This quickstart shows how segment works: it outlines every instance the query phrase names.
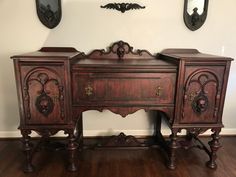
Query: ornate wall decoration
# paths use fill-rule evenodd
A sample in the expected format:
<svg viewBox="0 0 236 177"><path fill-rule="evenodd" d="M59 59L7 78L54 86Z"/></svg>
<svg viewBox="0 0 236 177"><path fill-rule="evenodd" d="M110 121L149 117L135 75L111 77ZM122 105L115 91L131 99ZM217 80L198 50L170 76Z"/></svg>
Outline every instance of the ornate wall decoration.
<svg viewBox="0 0 236 177"><path fill-rule="evenodd" d="M136 3L110 3L108 4L107 4L103 6L101 6L101 8L112 9L119 11L123 13L129 10L131 10L144 9L145 7L146 6L142 6Z"/></svg>
<svg viewBox="0 0 236 177"><path fill-rule="evenodd" d="M60 22L62 14L61 7L61 0L36 0L36 2L37 14L41 22L47 27L51 29L57 26Z"/></svg>
<svg viewBox="0 0 236 177"><path fill-rule="evenodd" d="M184 13L183 18L184 16L184 22L187 27L192 31L194 31L200 28L204 23L206 21L208 9L209 0L194 0L185 0L184 3ZM188 9L191 9L192 11L193 12L189 12ZM199 12L202 11L201 13Z"/></svg>

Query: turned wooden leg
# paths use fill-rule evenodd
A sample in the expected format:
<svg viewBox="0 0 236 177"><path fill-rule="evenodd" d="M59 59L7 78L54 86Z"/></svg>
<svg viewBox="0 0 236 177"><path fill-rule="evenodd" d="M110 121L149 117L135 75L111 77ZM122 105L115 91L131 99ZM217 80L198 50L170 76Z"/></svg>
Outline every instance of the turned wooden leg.
<svg viewBox="0 0 236 177"><path fill-rule="evenodd" d="M75 137L73 133L74 132L70 132L68 138L68 149L67 147L68 151L69 160L68 169L67 167L68 171L77 171L77 166L75 160L76 162L76 154L77 146L75 142Z"/></svg>
<svg viewBox="0 0 236 177"><path fill-rule="evenodd" d="M212 169L216 169L217 167L216 161L215 163L217 157L216 153L217 151L221 146L219 142L219 137L220 129L216 129L218 130L211 130L215 132L211 135L212 139L212 140L208 142L210 143L208 143L211 149L210 155L208 156L210 156L210 160L207 162L207 166Z"/></svg>
<svg viewBox="0 0 236 177"><path fill-rule="evenodd" d="M169 169L174 170L176 167L176 149L178 148L177 141L177 132L179 131L175 130L172 130L172 134L170 135L170 139L171 141L169 147L169 161L167 165Z"/></svg>
<svg viewBox="0 0 236 177"><path fill-rule="evenodd" d="M156 116L156 123L154 125L155 135L158 139L159 137L159 136L161 133L161 129L162 117L160 112L158 111L155 112Z"/></svg>
<svg viewBox="0 0 236 177"><path fill-rule="evenodd" d="M83 124L82 117L82 113L80 113L78 119L77 117L76 131L77 129L76 134L76 141L79 145L78 149L79 148L81 150L83 146Z"/></svg>
<svg viewBox="0 0 236 177"><path fill-rule="evenodd" d="M21 133L23 137L22 141L23 145L23 149L25 156L25 160L23 169L25 173L33 172L34 170L34 168L32 164L32 150L33 146L30 142L30 138L29 134L32 132L28 130L21 130Z"/></svg>

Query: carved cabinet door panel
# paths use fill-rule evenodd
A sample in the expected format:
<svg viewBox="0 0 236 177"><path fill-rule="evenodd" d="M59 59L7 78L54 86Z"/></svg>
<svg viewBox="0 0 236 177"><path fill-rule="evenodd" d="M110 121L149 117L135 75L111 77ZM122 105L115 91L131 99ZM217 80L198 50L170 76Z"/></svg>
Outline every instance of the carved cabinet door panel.
<svg viewBox="0 0 236 177"><path fill-rule="evenodd" d="M64 95L65 95L64 82L64 66L61 64L56 64L53 66L48 65L46 66L38 64L32 66L22 65L20 68L21 75L22 93L24 110L25 120L25 124L64 124L66 121Z"/></svg>
<svg viewBox="0 0 236 177"><path fill-rule="evenodd" d="M199 69L198 67L190 67L190 66L186 68L185 81L184 92L183 105L182 114L180 122L183 123L218 123L218 112L220 104L220 97L222 88L223 76L218 73L224 73L224 66L212 67L207 67Z"/></svg>

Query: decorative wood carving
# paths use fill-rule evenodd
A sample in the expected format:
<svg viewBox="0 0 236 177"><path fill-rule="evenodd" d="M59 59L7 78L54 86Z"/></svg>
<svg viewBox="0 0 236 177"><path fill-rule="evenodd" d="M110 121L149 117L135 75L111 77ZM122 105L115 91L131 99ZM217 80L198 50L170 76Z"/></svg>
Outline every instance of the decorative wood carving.
<svg viewBox="0 0 236 177"><path fill-rule="evenodd" d="M81 108L80 110L73 109L74 115L76 115L74 120L76 123L76 120L82 112L90 110L96 110L100 112L105 111L103 110L108 110L116 114L118 114L124 118L128 115L136 112L141 109L147 112L150 111L154 110L163 112L170 123L171 122L173 121L173 108L165 107L160 108L156 109L153 107L131 107L133 108L127 107L98 107L94 106L94 107L85 108Z"/></svg>
<svg viewBox="0 0 236 177"><path fill-rule="evenodd" d="M24 107L25 111L25 112L27 119L30 119L31 117L30 108L29 101L30 103L29 99L28 86L25 85L23 88L23 94L24 96L23 97L25 105L25 109Z"/></svg>
<svg viewBox="0 0 236 177"><path fill-rule="evenodd" d="M188 133L197 137L198 135L203 133L207 131L209 128L198 127L194 127L192 128L188 128L186 129Z"/></svg>
<svg viewBox="0 0 236 177"><path fill-rule="evenodd" d="M216 118L218 110L220 95L220 87L218 78L217 74L213 71L208 69L201 69L192 73L188 78L186 82L185 89L184 102L183 100L184 106L184 108L182 114L182 118L186 117L185 112L189 109L190 105L193 111L196 115L201 115L206 112L206 114L211 114L215 118ZM209 109L209 107L214 107L213 113L212 113L212 109Z"/></svg>
<svg viewBox="0 0 236 177"><path fill-rule="evenodd" d="M192 103L192 107L194 111L198 114L202 114L201 113L206 111L208 108L208 99L206 95L205 96L203 92L200 92L194 99Z"/></svg>
<svg viewBox="0 0 236 177"><path fill-rule="evenodd" d="M124 108L120 107L122 108L108 108L107 109L114 113L117 114L121 115L124 119L127 115L137 112L139 109L140 108ZM101 113L105 108L106 109L105 107L104 109L100 110Z"/></svg>
<svg viewBox="0 0 236 177"><path fill-rule="evenodd" d="M110 3L108 4L107 4L103 6L101 6L101 8L112 9L119 11L123 13L129 10L131 10L144 9L145 7L146 6L142 6L136 3Z"/></svg>
<svg viewBox="0 0 236 177"><path fill-rule="evenodd" d="M39 82L40 85L41 83L42 89L39 93L40 94L36 99L36 104L35 102L36 107L40 113L41 113L45 116L48 116L53 110L54 104L51 97L49 97L45 91L45 86L49 80L48 75L44 73L40 73L37 79L31 79L27 82L33 81L34 80ZM58 84L57 80L56 83L57 84ZM54 79L53 81L55 81Z"/></svg>
<svg viewBox="0 0 236 177"><path fill-rule="evenodd" d="M45 129L34 129L34 131L38 134L43 137L49 137L55 135L57 132L58 134L59 129L49 129L43 128Z"/></svg>
<svg viewBox="0 0 236 177"><path fill-rule="evenodd" d="M207 95L208 93L205 89L209 83L214 83L215 87L216 86L218 92L218 81L217 77L214 73L210 72L206 73L203 73L201 74L195 79L192 78L191 81L189 81L187 88L188 90L188 86L192 83L196 83L199 84L200 88L199 89L196 93L196 95L193 101L192 102L192 107L195 112L199 114L200 114L208 109L208 99ZM213 74L213 77L209 77L212 76Z"/></svg>
<svg viewBox="0 0 236 177"><path fill-rule="evenodd" d="M132 47L127 43L123 41L117 41L119 42L115 42L112 46L108 48L108 51L103 50L105 49L99 50L94 50L87 56L92 59L97 59L101 58L106 59L121 59L119 60L126 59L135 59L139 58L146 59L154 59L155 57L146 50L139 50L133 51L133 47Z"/></svg>
<svg viewBox="0 0 236 177"><path fill-rule="evenodd" d="M60 110L61 118L64 119L65 117L64 102L64 93L63 95L64 91L64 87L62 85L58 85L59 93L59 98L60 106Z"/></svg>
<svg viewBox="0 0 236 177"><path fill-rule="evenodd" d="M50 96L49 97L45 91L45 86L47 83L48 82L52 81L56 83L56 85L58 85L58 81L56 80L49 80L49 78L47 74L45 73L40 73L38 76L38 80L34 80L37 81L41 84L42 88L41 92L40 90L39 93L40 94L36 99L36 103L35 103L37 110L45 116L47 117L53 110L54 106L54 104L52 98ZM33 80L29 80L29 82L31 81Z"/></svg>
<svg viewBox="0 0 236 177"><path fill-rule="evenodd" d="M106 147L132 147L130 146L135 147L142 146L142 145L135 137L130 135L129 136L125 135L122 131L119 135L115 136L115 135L110 137L107 141L100 144L99 146Z"/></svg>
<svg viewBox="0 0 236 177"><path fill-rule="evenodd" d="M60 115L63 120L65 116L64 111L64 100L63 87L59 82L58 80L54 78L50 78L48 74L46 73L44 68L35 68L26 76L24 84L24 98L26 115L29 120L31 116L30 109L30 97L29 90L30 85L34 82L39 85L40 90L37 93L38 95L35 100L35 106L38 111L46 117L53 112L54 106L54 102L58 99L60 103ZM54 98L49 96L49 94L51 94L50 90L47 90L47 86L50 84L53 84L58 87L59 95L54 97ZM48 72L47 68L46 71Z"/></svg>

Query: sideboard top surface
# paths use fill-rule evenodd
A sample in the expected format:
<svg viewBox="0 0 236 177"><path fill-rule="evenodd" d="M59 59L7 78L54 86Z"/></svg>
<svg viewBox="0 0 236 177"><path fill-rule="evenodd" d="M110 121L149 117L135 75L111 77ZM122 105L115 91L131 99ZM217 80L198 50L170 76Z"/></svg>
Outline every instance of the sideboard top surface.
<svg viewBox="0 0 236 177"><path fill-rule="evenodd" d="M160 57L165 56L172 57L176 59L191 60L223 60L228 60L232 61L233 59L229 57L226 57L214 55L202 53L195 49L165 49L160 53Z"/></svg>
<svg viewBox="0 0 236 177"><path fill-rule="evenodd" d="M42 59L40 58L44 59L46 58L53 59L71 59L75 58L80 55L82 55L84 54L80 52L73 48L67 47L66 48L60 47L44 47L38 51L27 53L20 55L16 55L11 57L11 58L16 59L20 58L29 59L35 58Z"/></svg>
<svg viewBox="0 0 236 177"><path fill-rule="evenodd" d="M137 65L151 65L158 66L156 65L163 66L175 66L178 60L195 61L203 61L207 60L212 61L229 61L233 60L232 58L220 56L206 54L202 53L195 49L177 49L179 48L166 49L159 53L155 56L146 50L134 50L132 46L127 43L123 41L119 41L112 44L107 50L103 49L99 49L93 50L90 54L86 55L83 53L78 51L74 48L70 47L42 47L39 51L28 53L21 55L17 55L10 58L17 59L22 58L20 59L26 60L34 58L37 60L48 60L46 59L52 60L56 59L67 60L72 60L76 63L84 66L89 65L115 65L119 66L130 65L128 66Z"/></svg>

